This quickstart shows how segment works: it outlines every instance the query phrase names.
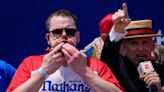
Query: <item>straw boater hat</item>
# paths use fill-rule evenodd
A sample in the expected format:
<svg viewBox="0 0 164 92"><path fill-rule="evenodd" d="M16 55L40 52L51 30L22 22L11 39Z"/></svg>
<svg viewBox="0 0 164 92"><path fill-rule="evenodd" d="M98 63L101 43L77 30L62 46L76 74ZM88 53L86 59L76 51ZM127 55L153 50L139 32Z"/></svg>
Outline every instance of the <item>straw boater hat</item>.
<svg viewBox="0 0 164 92"><path fill-rule="evenodd" d="M155 34L152 29L152 21L150 20L139 20L135 21L131 21L131 23L124 29L127 31L127 35L123 38L125 39L129 38L133 38L148 37L157 37L162 35L160 34Z"/></svg>

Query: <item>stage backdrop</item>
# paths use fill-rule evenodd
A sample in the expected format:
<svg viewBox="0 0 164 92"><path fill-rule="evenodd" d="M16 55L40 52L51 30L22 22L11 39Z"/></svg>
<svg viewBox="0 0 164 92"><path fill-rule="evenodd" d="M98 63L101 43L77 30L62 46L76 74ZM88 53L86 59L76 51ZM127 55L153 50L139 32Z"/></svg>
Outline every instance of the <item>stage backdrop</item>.
<svg viewBox="0 0 164 92"><path fill-rule="evenodd" d="M122 3L125 2L128 4L129 12L129 16L130 16L132 20L145 19L151 19L153 22L153 26L154 30L158 33L163 33L164 27L164 1L162 0L1 0L0 3L0 59L4 60L12 65L17 68L24 58L30 55L35 55L39 54L44 53L47 46L47 43L44 36L47 31L45 27L45 23L44 23L47 17L48 16L53 12L59 9L68 9L77 15L78 19L78 28L81 33L81 37L80 42L78 45L79 50L80 49L82 48L90 42L96 37L99 36L99 32L98 25L100 20L107 14L111 12L117 11L117 9L122 8ZM160 37L156 39L155 40L159 43L164 44L164 37Z"/></svg>

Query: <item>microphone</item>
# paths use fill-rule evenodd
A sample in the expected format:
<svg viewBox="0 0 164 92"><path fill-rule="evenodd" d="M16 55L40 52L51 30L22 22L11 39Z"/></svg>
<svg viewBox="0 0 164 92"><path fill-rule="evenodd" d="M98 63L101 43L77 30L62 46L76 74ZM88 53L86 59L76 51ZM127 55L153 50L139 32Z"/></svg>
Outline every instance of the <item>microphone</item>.
<svg viewBox="0 0 164 92"><path fill-rule="evenodd" d="M137 70L140 76L142 76L146 73L154 71L154 68L151 62L152 61L144 61L143 57L142 59L139 59L139 63L140 62L137 68ZM157 90L156 86L154 85L153 85L148 89L151 89L152 92L156 92Z"/></svg>
<svg viewBox="0 0 164 92"><path fill-rule="evenodd" d="M145 73L154 71L154 68L151 62L152 61L143 61L145 62L140 62L137 68L138 72L140 76L143 76Z"/></svg>

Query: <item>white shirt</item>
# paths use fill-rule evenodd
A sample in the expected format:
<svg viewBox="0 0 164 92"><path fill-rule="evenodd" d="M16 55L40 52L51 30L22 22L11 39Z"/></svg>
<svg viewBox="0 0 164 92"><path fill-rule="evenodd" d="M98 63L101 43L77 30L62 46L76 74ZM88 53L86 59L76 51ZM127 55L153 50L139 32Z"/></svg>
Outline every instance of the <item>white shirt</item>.
<svg viewBox="0 0 164 92"><path fill-rule="evenodd" d="M108 34L110 38L109 38L111 42L114 42L112 41L117 42L124 38L127 33L127 31L123 30L125 31L120 33L115 31L114 28L113 26L111 30Z"/></svg>

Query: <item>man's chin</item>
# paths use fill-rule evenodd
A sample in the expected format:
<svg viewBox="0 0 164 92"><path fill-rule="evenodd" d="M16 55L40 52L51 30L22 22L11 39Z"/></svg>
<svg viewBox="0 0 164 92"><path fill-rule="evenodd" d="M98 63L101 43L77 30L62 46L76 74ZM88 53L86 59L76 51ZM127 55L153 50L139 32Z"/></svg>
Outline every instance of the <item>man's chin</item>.
<svg viewBox="0 0 164 92"><path fill-rule="evenodd" d="M139 61L138 60L134 60L132 61L131 59L131 63L137 66L139 63Z"/></svg>

